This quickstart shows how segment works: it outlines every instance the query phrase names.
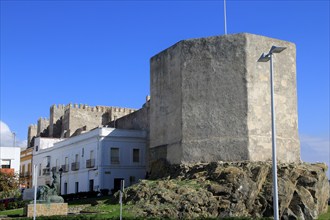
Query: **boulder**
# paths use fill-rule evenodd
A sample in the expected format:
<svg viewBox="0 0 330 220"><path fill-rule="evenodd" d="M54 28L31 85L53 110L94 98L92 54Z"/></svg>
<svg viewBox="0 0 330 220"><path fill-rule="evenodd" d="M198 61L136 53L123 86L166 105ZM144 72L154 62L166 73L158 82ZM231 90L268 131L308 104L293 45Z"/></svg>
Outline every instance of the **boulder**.
<svg viewBox="0 0 330 220"><path fill-rule="evenodd" d="M141 216L182 219L228 217L273 217L272 166L271 162L217 162L192 164L170 165L163 160L157 162L152 171L149 180L143 180L125 190L124 202L135 205L137 215ZM281 219L315 219L321 214L327 211L329 195L329 184L326 175L327 166L323 164L291 163L291 164L278 164L278 180L279 212Z"/></svg>

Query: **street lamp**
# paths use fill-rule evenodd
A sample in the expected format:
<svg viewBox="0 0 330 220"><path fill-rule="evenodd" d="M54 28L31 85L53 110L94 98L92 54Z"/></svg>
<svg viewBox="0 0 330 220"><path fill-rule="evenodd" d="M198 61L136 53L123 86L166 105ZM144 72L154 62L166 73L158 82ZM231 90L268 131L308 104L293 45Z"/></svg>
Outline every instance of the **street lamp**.
<svg viewBox="0 0 330 220"><path fill-rule="evenodd" d="M61 182L63 170L62 168L63 167L59 168L60 180L59 194L60 196L61 194L61 187L62 183L61 185L62 180Z"/></svg>
<svg viewBox="0 0 330 220"><path fill-rule="evenodd" d="M274 216L274 220L278 220L279 218L278 203L278 197L277 176L277 171L276 150L276 136L275 119L275 115L274 94L274 88L273 67L273 53L279 53L286 49L286 47L280 47L272 46L268 54L265 55L264 52L258 60L258 62L266 62L270 61L270 72L271 94L271 106L272 128L272 163L273 171L272 169L273 175L273 202Z"/></svg>

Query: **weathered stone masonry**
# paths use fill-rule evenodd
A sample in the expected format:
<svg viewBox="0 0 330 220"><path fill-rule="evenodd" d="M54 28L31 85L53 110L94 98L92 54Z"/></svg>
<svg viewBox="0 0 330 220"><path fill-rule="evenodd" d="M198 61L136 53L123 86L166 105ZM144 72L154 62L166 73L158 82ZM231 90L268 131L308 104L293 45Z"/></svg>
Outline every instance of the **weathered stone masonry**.
<svg viewBox="0 0 330 220"><path fill-rule="evenodd" d="M94 107L83 104L69 104L67 105L54 105L50 107L50 119L42 118L38 119L38 125L33 125L29 126L28 135L28 147L34 146L32 142L35 136L58 138L62 137L67 138L76 135L80 134L81 132L90 130L96 127L105 125L113 120L134 112L136 109L118 107L102 106L96 106Z"/></svg>
<svg viewBox="0 0 330 220"><path fill-rule="evenodd" d="M284 46L288 48L274 57L276 118L277 122L277 134L278 160L285 162L300 162L300 151L298 131L296 84L296 51L293 43L250 34L235 34L213 37L187 40L181 41L151 58L151 92L150 115L150 141L151 161L164 158L171 163L223 161L238 161L243 160L262 161L271 159L271 122L270 99L269 64L257 62L262 52L267 52L272 45Z"/></svg>

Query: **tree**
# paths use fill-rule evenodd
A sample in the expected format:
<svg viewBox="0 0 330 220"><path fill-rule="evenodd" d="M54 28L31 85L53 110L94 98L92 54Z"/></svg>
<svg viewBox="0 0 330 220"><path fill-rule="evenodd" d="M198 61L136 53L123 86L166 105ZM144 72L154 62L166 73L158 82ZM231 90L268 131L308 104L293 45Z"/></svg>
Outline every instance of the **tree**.
<svg viewBox="0 0 330 220"><path fill-rule="evenodd" d="M19 194L19 179L18 174L9 174L1 172L0 173L0 199L6 198L10 198L17 197Z"/></svg>

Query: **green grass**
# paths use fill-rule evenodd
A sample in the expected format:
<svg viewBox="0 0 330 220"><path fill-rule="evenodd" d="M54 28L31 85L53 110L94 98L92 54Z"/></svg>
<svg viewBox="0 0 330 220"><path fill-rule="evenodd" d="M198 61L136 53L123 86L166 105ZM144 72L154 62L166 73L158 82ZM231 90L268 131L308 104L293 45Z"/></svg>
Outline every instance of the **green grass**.
<svg viewBox="0 0 330 220"><path fill-rule="evenodd" d="M97 201L98 205L86 207L86 208L82 210L86 213L73 216L51 217L38 217L38 219L59 219L76 220L81 219L79 220L100 219L113 219L111 220L119 219L120 211L120 206L117 202L113 201L113 198L109 196L105 197L100 197L69 202L69 206L73 206L89 204L93 202ZM152 219L159 219L157 218L137 218L134 214L134 206L130 205L123 205L123 219L127 220ZM0 211L0 216L16 215L23 216L23 208L19 209L9 210L4 211ZM319 216L318 220L330 220L330 205L328 208L328 212L320 216ZM224 218L230 220L250 220L250 218ZM213 218L204 218L207 219L215 219ZM25 219L31 219L30 217Z"/></svg>
<svg viewBox="0 0 330 220"><path fill-rule="evenodd" d="M319 216L318 220L329 220L330 218L330 206L328 206L328 210L327 213L323 214Z"/></svg>
<svg viewBox="0 0 330 220"><path fill-rule="evenodd" d="M18 208L20 209L16 209L8 210L0 211L0 216L16 215L23 215L23 208Z"/></svg>

